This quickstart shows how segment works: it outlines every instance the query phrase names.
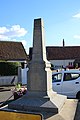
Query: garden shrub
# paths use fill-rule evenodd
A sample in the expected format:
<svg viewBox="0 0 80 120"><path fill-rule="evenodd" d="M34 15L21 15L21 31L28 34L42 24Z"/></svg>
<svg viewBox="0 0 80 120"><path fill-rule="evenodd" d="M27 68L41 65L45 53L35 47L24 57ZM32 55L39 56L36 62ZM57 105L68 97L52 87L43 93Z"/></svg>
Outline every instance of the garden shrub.
<svg viewBox="0 0 80 120"><path fill-rule="evenodd" d="M20 63L18 62L0 62L0 74L1 76L5 76L18 75L18 67Z"/></svg>

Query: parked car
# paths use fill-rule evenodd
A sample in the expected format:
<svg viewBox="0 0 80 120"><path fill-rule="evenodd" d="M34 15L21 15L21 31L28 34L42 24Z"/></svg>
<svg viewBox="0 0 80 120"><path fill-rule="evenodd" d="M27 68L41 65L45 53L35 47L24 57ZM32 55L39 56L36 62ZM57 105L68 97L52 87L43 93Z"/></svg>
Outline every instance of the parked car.
<svg viewBox="0 0 80 120"><path fill-rule="evenodd" d="M69 70L65 71L55 72L52 74L52 86L53 90L60 94L65 95L70 98L75 98L80 99L80 71L79 70L75 71L77 70Z"/></svg>

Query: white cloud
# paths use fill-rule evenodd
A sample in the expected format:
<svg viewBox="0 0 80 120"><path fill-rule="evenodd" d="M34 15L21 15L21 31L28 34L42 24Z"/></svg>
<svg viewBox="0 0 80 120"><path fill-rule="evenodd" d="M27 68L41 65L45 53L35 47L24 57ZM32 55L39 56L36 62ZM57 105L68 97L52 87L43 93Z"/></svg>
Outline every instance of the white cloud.
<svg viewBox="0 0 80 120"><path fill-rule="evenodd" d="M27 32L25 29L20 27L20 25L13 25L10 29L9 33L8 34L12 37L19 37L24 36Z"/></svg>
<svg viewBox="0 0 80 120"><path fill-rule="evenodd" d="M24 30L26 29L20 27L20 25L14 25L10 27L0 27L0 38L1 40L12 39L18 37L22 37L26 35L27 31L28 30Z"/></svg>
<svg viewBox="0 0 80 120"><path fill-rule="evenodd" d="M80 35L74 35L73 37L76 39L80 39Z"/></svg>
<svg viewBox="0 0 80 120"><path fill-rule="evenodd" d="M80 18L80 13L77 14L72 17L76 18Z"/></svg>
<svg viewBox="0 0 80 120"><path fill-rule="evenodd" d="M8 36L0 35L0 40L10 40L10 38Z"/></svg>
<svg viewBox="0 0 80 120"><path fill-rule="evenodd" d="M5 34L3 33L10 31L5 27L0 27L0 34Z"/></svg>

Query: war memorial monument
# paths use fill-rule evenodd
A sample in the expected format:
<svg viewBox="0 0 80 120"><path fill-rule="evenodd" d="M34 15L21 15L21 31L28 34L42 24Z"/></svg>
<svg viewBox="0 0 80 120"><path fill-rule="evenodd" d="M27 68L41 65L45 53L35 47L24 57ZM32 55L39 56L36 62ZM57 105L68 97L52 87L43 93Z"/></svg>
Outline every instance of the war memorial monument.
<svg viewBox="0 0 80 120"><path fill-rule="evenodd" d="M46 55L45 39L44 36L44 26L43 21L40 17L39 19L34 19L33 37L33 46L32 55L32 59L29 63L28 67L29 67L28 75L27 92L24 96L8 104L8 108L10 109L17 110L33 112L38 112L42 114L46 114L46 113L50 114L52 113L53 115L58 113L64 105L67 98L66 96L60 95L53 91L52 88L52 72L50 68L51 66L50 62L47 60Z"/></svg>

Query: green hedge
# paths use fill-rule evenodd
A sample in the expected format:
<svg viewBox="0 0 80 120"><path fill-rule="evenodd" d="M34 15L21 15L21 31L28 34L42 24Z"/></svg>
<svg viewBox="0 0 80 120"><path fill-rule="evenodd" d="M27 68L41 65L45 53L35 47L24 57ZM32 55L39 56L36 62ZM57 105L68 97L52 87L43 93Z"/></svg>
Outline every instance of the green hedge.
<svg viewBox="0 0 80 120"><path fill-rule="evenodd" d="M20 63L18 62L0 62L0 76L7 76L14 75L18 75L18 67Z"/></svg>

